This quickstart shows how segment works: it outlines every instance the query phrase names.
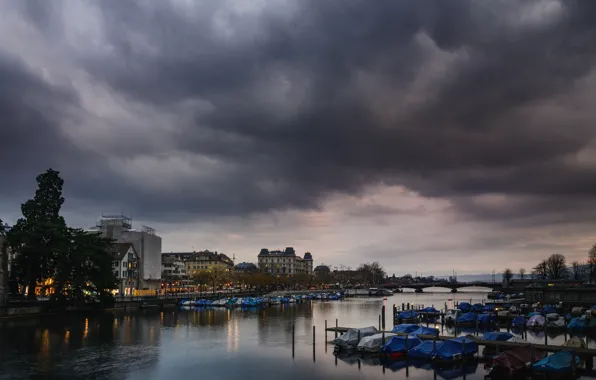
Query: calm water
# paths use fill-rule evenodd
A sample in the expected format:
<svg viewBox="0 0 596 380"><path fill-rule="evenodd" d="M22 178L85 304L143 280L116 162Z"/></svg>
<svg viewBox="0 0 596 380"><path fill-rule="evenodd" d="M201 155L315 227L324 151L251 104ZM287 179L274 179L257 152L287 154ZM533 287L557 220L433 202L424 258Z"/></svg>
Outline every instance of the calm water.
<svg viewBox="0 0 596 380"><path fill-rule="evenodd" d="M253 378L290 380L308 378L317 380L334 378L351 379L406 379L458 378L481 379L486 374L482 364L470 364L463 368L434 368L430 365L418 364L405 367L403 363L383 369L376 358L367 358L358 360L357 356L335 358L332 345L325 344L324 324L326 319L331 327L338 318L340 326L377 326L383 300L378 298L355 298L342 301L314 302L303 304L281 306L251 311L219 309L197 310L148 311L131 313L117 312L90 317L52 317L6 322L0 322L0 379L59 379L78 380L101 379L152 380L193 378L210 379L223 379ZM391 322L391 305L406 302L441 307L451 294L399 294L387 299L387 330ZM454 299L480 301L486 294L476 293L459 293L454 295ZM294 322L296 339L293 359L291 326ZM529 340L544 342L544 335L529 336ZM563 343L563 336L549 339L549 343ZM316 326L316 342L313 350L312 325ZM333 333L327 333L328 340L333 339Z"/></svg>

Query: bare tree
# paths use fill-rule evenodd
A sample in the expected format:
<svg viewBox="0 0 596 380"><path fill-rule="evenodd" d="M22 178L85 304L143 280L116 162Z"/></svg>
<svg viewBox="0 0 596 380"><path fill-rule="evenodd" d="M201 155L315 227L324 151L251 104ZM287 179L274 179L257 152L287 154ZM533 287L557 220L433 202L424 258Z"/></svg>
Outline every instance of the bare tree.
<svg viewBox="0 0 596 380"><path fill-rule="evenodd" d="M541 280L545 280L547 277L547 265L546 260L542 260L533 270L533 273L532 273L535 278Z"/></svg>
<svg viewBox="0 0 596 380"><path fill-rule="evenodd" d="M588 256L588 268L589 280L590 284L595 283L596 283L596 245L595 243L589 251Z"/></svg>
<svg viewBox="0 0 596 380"><path fill-rule="evenodd" d="M546 267L546 278L552 280L557 280L564 279L568 273L568 269L566 265L566 260L564 255L558 254L553 254L545 261Z"/></svg>
<svg viewBox="0 0 596 380"><path fill-rule="evenodd" d="M503 272L502 276L504 281L505 281L505 286L508 287L513 277L513 273L511 269L510 268L506 268Z"/></svg>
<svg viewBox="0 0 596 380"><path fill-rule="evenodd" d="M524 268L520 268L519 270L520 278L523 280L525 276L526 270Z"/></svg>

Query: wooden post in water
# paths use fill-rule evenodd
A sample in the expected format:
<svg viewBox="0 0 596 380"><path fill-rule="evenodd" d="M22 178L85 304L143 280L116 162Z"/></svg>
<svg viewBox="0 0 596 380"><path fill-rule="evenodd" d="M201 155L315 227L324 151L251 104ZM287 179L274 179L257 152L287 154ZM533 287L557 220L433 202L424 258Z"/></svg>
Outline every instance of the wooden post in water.
<svg viewBox="0 0 596 380"><path fill-rule="evenodd" d="M571 352L572 356L571 366L572 370L572 374L575 378L576 372L576 356L575 351L573 351Z"/></svg>
<svg viewBox="0 0 596 380"><path fill-rule="evenodd" d="M384 304L382 307L382 327L384 331L386 324L385 322L386 320L385 314L386 312L386 308Z"/></svg>
<svg viewBox="0 0 596 380"><path fill-rule="evenodd" d="M325 344L327 341L327 320L325 320L325 330L324 328L325 332Z"/></svg>
<svg viewBox="0 0 596 380"><path fill-rule="evenodd" d="M295 325L293 322L292 327L292 356L294 359L295 353Z"/></svg>
<svg viewBox="0 0 596 380"><path fill-rule="evenodd" d="M379 330L383 330L381 328L381 316L379 313L378 320Z"/></svg>
<svg viewBox="0 0 596 380"><path fill-rule="evenodd" d="M336 329L334 335L335 333L335 338L337 338L338 330L338 320L336 317L336 323L335 325Z"/></svg>
<svg viewBox="0 0 596 380"><path fill-rule="evenodd" d="M315 331L315 327L313 324L313 330L312 328L313 332L313 346L315 345L316 339Z"/></svg>
<svg viewBox="0 0 596 380"><path fill-rule="evenodd" d="M395 304L393 304L393 314L392 312L393 318L393 324L395 327L395 323L397 314L397 308Z"/></svg>

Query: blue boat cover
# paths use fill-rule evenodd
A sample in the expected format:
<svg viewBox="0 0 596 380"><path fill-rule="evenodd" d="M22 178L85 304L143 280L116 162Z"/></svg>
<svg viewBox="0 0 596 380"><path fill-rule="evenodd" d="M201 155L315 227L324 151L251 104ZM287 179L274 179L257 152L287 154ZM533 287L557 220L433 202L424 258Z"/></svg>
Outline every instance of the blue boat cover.
<svg viewBox="0 0 596 380"><path fill-rule="evenodd" d="M556 308L552 306L545 306L542 311L545 315L547 314L556 313Z"/></svg>
<svg viewBox="0 0 596 380"><path fill-rule="evenodd" d="M451 360L458 356L471 356L475 354L478 350L478 346L476 342L466 337L459 337L445 341L444 341L442 345L437 347L436 357L441 360ZM462 348L466 350L464 352ZM465 348L464 345L464 341L465 343Z"/></svg>
<svg viewBox="0 0 596 380"><path fill-rule="evenodd" d="M412 333L412 332L417 330L420 326L416 324L401 324L396 326L392 329L393 334L394 333Z"/></svg>
<svg viewBox="0 0 596 380"><path fill-rule="evenodd" d="M567 328L572 329L584 329L585 327L585 319L580 317L575 317L577 318L574 318L568 323Z"/></svg>
<svg viewBox="0 0 596 380"><path fill-rule="evenodd" d="M489 312L495 311L495 305L493 304L487 304L483 307L482 311L491 311Z"/></svg>
<svg viewBox="0 0 596 380"><path fill-rule="evenodd" d="M492 341L506 341L512 338L514 336L513 335L507 332L485 332L483 335L483 340Z"/></svg>
<svg viewBox="0 0 596 380"><path fill-rule="evenodd" d="M477 316L476 314L472 312L467 312L469 313L466 313L457 318L456 323L474 323L476 320Z"/></svg>
<svg viewBox="0 0 596 380"><path fill-rule="evenodd" d="M494 314L482 313L484 314L480 314L477 316L479 325L480 324L487 324L496 323L497 321L497 316Z"/></svg>
<svg viewBox="0 0 596 380"><path fill-rule="evenodd" d="M482 311L482 310L484 306L485 305L479 304L481 303L477 303L473 305L472 306L472 311L478 312Z"/></svg>
<svg viewBox="0 0 596 380"><path fill-rule="evenodd" d="M528 318L530 318L537 315L542 315L542 313L535 311L534 312L530 312L528 315Z"/></svg>
<svg viewBox="0 0 596 380"><path fill-rule="evenodd" d="M433 341L428 340L423 342L412 349L408 350L408 357L414 358L425 359L431 359L435 357L436 351L433 350L434 344L433 346ZM441 341L436 341L436 349L439 350L441 346L445 342Z"/></svg>
<svg viewBox="0 0 596 380"><path fill-rule="evenodd" d="M596 309L596 305L595 305L590 308L592 309Z"/></svg>
<svg viewBox="0 0 596 380"><path fill-rule="evenodd" d="M416 318L418 317L418 313L412 310L408 310L410 311L405 311L398 314L398 318L401 319L411 319Z"/></svg>
<svg viewBox="0 0 596 380"><path fill-rule="evenodd" d="M548 356L534 364L533 368L537 370L537 371L550 373L565 372L571 371L572 366L571 365L573 356L571 352L565 351L561 351L549 356ZM579 357L575 356L576 365L579 365L580 361Z"/></svg>
<svg viewBox="0 0 596 380"><path fill-rule="evenodd" d="M463 311L469 311L471 307L471 305L467 302L462 302L458 304L458 309L459 309Z"/></svg>
<svg viewBox="0 0 596 380"><path fill-rule="evenodd" d="M381 351L389 354L393 353L404 352L408 351L413 348L419 345L422 341L416 336L407 336L407 340L405 336L392 336L386 344L381 347Z"/></svg>
<svg viewBox="0 0 596 380"><path fill-rule="evenodd" d="M525 326L525 318L522 316L516 316L512 321L512 326L515 327L520 327Z"/></svg>
<svg viewBox="0 0 596 380"><path fill-rule="evenodd" d="M424 326L420 326L418 329L412 332L412 335L437 335L439 334L439 330L435 328L426 327Z"/></svg>
<svg viewBox="0 0 596 380"><path fill-rule="evenodd" d="M423 309L420 311L427 313L439 313L439 311L433 307L427 307Z"/></svg>

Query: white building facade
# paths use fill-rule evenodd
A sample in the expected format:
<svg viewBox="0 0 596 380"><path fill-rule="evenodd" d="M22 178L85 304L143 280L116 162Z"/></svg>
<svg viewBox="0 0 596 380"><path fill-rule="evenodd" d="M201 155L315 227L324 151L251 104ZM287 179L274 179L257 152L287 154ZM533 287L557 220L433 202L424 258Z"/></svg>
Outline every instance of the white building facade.
<svg viewBox="0 0 596 380"><path fill-rule="evenodd" d="M131 243L134 247L139 259L139 289L160 289L161 285L161 261L162 239L155 234L155 230L149 227L144 226L139 230L132 228L132 220L126 216L120 215L103 215L95 227L90 230L101 232L103 236L109 237L113 239L118 243Z"/></svg>
<svg viewBox="0 0 596 380"><path fill-rule="evenodd" d="M291 247L287 247L284 251L279 250L269 251L268 249L262 248L258 256L258 263L259 269L266 273L277 275L291 275L300 274L313 275L313 259L311 253L306 252L303 257L296 255L295 250Z"/></svg>

